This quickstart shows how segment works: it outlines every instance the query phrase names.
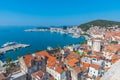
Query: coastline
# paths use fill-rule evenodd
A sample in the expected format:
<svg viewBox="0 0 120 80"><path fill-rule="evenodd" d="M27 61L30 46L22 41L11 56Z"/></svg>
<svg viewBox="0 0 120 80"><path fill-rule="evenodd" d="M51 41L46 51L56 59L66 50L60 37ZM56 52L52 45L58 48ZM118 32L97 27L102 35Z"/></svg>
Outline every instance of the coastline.
<svg viewBox="0 0 120 80"><path fill-rule="evenodd" d="M85 32L83 31L79 28L76 26L74 26L72 27L58 28L52 28L54 27L48 28L49 27L45 28L41 28L43 27L39 28L27 29L23 30L26 32L44 32L48 31L62 34L67 34L72 36L72 38L80 38L80 36Z"/></svg>
<svg viewBox="0 0 120 80"><path fill-rule="evenodd" d="M9 41L13 41L21 43L27 43L31 45L32 46L22 49L18 49L15 51L10 51L5 54L4 59L2 59L2 61L6 61L4 60L9 57L13 59L14 60L16 60L18 56L23 56L29 53L30 54L31 54L39 50L39 51L46 50L48 46L52 46L50 47L56 48L59 44L59 46L63 47L70 44L76 44L80 42L82 43L82 42L86 41L83 37L77 38L73 38L69 35L68 34L64 34L58 33L56 35L56 32L45 31L44 33L43 31L37 32L24 32L25 28L19 28L21 29L16 28L15 27L13 31L13 28L9 27L11 28L4 28L0 33L0 37L2 41L1 43L0 41L0 45L1 45ZM12 37L9 37L9 35L12 35ZM2 37L3 35L2 34L6 35L3 37ZM18 36L19 34L19 38Z"/></svg>

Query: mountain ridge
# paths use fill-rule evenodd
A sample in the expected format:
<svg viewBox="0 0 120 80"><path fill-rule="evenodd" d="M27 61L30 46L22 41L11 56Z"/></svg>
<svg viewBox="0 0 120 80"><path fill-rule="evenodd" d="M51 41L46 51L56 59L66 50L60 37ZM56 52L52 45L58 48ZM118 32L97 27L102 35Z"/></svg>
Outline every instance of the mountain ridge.
<svg viewBox="0 0 120 80"><path fill-rule="evenodd" d="M83 31L87 31L90 27L96 26L105 27L111 27L115 25L119 25L117 26L120 27L120 22L116 21L107 20L97 19L99 20L94 20L80 25L78 27L82 29Z"/></svg>

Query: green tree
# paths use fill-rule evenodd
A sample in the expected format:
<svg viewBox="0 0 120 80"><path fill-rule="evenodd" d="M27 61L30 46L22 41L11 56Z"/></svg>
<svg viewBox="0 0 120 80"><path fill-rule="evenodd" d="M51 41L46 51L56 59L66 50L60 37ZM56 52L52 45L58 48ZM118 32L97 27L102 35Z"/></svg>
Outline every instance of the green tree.
<svg viewBox="0 0 120 80"><path fill-rule="evenodd" d="M83 51L81 56L84 57L86 53L84 52Z"/></svg>
<svg viewBox="0 0 120 80"><path fill-rule="evenodd" d="M77 53L80 57L80 52L77 51Z"/></svg>
<svg viewBox="0 0 120 80"><path fill-rule="evenodd" d="M57 48L56 48L59 53L61 50L62 49L60 45L59 44Z"/></svg>
<svg viewBox="0 0 120 80"><path fill-rule="evenodd" d="M6 63L2 66L5 67L6 71L6 72L8 75L12 74L13 70L15 66L15 64L12 60L11 58L7 58L6 61Z"/></svg>
<svg viewBox="0 0 120 80"><path fill-rule="evenodd" d="M111 41L111 44L118 44L118 42L116 41Z"/></svg>
<svg viewBox="0 0 120 80"><path fill-rule="evenodd" d="M73 52L76 52L75 48L73 48Z"/></svg>

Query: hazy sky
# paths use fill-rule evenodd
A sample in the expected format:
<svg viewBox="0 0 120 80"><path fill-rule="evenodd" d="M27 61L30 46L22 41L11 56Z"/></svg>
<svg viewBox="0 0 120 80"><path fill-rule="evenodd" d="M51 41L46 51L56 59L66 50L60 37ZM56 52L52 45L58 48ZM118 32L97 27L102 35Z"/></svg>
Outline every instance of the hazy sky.
<svg viewBox="0 0 120 80"><path fill-rule="evenodd" d="M120 21L120 0L0 0L0 25L15 25L19 26L24 25L33 25L37 26L42 25L76 25L89 21L97 19L104 19L111 20Z"/></svg>

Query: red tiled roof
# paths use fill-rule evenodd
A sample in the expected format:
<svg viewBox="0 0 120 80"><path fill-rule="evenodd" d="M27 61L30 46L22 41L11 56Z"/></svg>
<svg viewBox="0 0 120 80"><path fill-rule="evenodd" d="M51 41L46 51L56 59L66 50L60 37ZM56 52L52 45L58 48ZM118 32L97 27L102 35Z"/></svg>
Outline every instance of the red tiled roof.
<svg viewBox="0 0 120 80"><path fill-rule="evenodd" d="M116 54L112 57L112 62L113 64L119 60L120 60L120 56Z"/></svg>
<svg viewBox="0 0 120 80"><path fill-rule="evenodd" d="M120 36L120 32L113 31L115 32L110 31L109 32L105 32L105 36L107 37Z"/></svg>
<svg viewBox="0 0 120 80"><path fill-rule="evenodd" d="M64 70L60 67L57 67L56 70L58 73L62 73L63 71Z"/></svg>
<svg viewBox="0 0 120 80"><path fill-rule="evenodd" d="M38 56L43 56L50 57L49 53L46 51L42 51L40 52L36 52L35 55Z"/></svg>
<svg viewBox="0 0 120 80"><path fill-rule="evenodd" d="M85 67L89 67L91 65L89 63L85 62L83 62L83 66Z"/></svg>
<svg viewBox="0 0 120 80"><path fill-rule="evenodd" d="M100 65L94 64L90 64L90 67L94 68L98 70L100 67Z"/></svg>
<svg viewBox="0 0 120 80"><path fill-rule="evenodd" d="M76 66L75 65L75 63L79 62L79 60L75 58L74 58L70 60L69 59L68 64L72 67Z"/></svg>
<svg viewBox="0 0 120 80"><path fill-rule="evenodd" d="M84 50L84 52L88 53L89 52L91 51L89 50Z"/></svg>
<svg viewBox="0 0 120 80"><path fill-rule="evenodd" d="M31 66L31 60L35 58L30 54L23 57L23 58L27 68L30 68Z"/></svg>
<svg viewBox="0 0 120 80"><path fill-rule="evenodd" d="M41 71L38 71L32 74L32 75L35 79L39 79L43 77L45 73L44 72L40 70Z"/></svg>

